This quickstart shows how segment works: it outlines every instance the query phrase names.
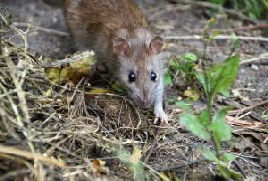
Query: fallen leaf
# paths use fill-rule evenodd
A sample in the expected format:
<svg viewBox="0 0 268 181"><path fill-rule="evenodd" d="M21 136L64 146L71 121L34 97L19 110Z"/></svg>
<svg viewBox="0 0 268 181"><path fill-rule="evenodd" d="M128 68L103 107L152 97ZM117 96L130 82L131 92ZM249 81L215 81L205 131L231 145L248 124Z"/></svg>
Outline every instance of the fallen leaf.
<svg viewBox="0 0 268 181"><path fill-rule="evenodd" d="M200 98L200 94L199 91L198 91L195 89L189 89L185 90L185 91L183 95L186 97L191 98L191 100L195 101L199 99Z"/></svg>
<svg viewBox="0 0 268 181"><path fill-rule="evenodd" d="M162 49L162 50L166 50L168 48L169 44L165 43L164 42Z"/></svg>
<svg viewBox="0 0 268 181"><path fill-rule="evenodd" d="M53 90L49 89L42 94L45 96L51 96L52 95L52 91Z"/></svg>
<svg viewBox="0 0 268 181"><path fill-rule="evenodd" d="M91 171L95 174L100 174L104 173L107 174L109 173L109 169L106 167L105 166L105 162L101 160L93 160L90 165Z"/></svg>
<svg viewBox="0 0 268 181"><path fill-rule="evenodd" d="M227 123L231 125L242 126L249 129L259 128L263 128L263 126L265 126L263 123L254 121L250 121L238 119L236 117L230 116L227 115L226 117Z"/></svg>
<svg viewBox="0 0 268 181"><path fill-rule="evenodd" d="M45 70L44 71L49 80L54 83L64 82L68 81L67 80L68 67L61 68L55 67L57 68L54 67L50 68L45 68Z"/></svg>
<svg viewBox="0 0 268 181"><path fill-rule="evenodd" d="M57 66L59 67L46 67L44 70L45 73L51 82L56 83L63 83L70 82L74 84L72 85L75 85L84 77L89 75L92 71L92 67L95 63L96 62L94 56L92 55L88 55L88 57L81 57L77 58L77 54L72 56L78 59L74 62L70 63L70 65L65 67L60 67L60 65Z"/></svg>
<svg viewBox="0 0 268 181"><path fill-rule="evenodd" d="M247 97L245 97L241 95L240 90L241 89L232 89L232 91L230 92L232 92L234 96L239 98L243 101L247 101L250 99Z"/></svg>

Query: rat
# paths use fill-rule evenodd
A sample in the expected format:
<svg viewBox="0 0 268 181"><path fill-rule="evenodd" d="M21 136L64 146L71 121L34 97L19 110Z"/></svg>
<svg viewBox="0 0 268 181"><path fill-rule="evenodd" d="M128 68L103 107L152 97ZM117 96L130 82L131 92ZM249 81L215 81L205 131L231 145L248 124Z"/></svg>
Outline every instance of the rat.
<svg viewBox="0 0 268 181"><path fill-rule="evenodd" d="M44 0L44 1L62 6L65 16L66 24L72 37L74 38L80 50L94 50L99 63L103 62L107 64L109 68L126 89L131 98L133 99L135 104L142 108L147 108L154 104L154 116L155 114L154 125L159 120L164 124L168 124L168 117L163 109L163 100L164 86L163 81L164 59L161 55L164 41L161 37L153 34L144 15L140 9L136 6L132 0L53 0Z"/></svg>

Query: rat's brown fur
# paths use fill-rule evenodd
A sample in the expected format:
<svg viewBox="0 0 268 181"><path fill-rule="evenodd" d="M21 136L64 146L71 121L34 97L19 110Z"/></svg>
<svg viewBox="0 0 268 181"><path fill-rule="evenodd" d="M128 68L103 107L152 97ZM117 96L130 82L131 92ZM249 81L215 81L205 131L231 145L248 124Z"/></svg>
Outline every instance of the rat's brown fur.
<svg viewBox="0 0 268 181"><path fill-rule="evenodd" d="M149 30L147 22L141 10L136 7L132 1L128 0L66 0L64 9L66 17L66 22L69 29L72 35L76 40L82 48L93 49L100 60L110 58L114 59L114 56L112 44L113 39L118 36L118 32L121 28L127 30L127 36L123 38L129 39L134 38L134 30L138 28L139 29L145 29Z"/></svg>

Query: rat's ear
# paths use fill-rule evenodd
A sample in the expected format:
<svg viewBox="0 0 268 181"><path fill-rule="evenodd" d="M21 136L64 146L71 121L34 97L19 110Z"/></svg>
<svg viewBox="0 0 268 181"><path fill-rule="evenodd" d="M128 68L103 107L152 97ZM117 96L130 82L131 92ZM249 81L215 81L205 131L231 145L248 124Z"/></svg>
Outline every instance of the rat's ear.
<svg viewBox="0 0 268 181"><path fill-rule="evenodd" d="M152 53L152 54L156 55L160 53L162 50L163 45L164 41L160 36L155 36L151 41L150 45L150 49Z"/></svg>
<svg viewBox="0 0 268 181"><path fill-rule="evenodd" d="M113 46L115 54L119 57L126 58L124 57L129 57L130 55L130 50L128 42L125 39L121 38L115 38L113 41Z"/></svg>

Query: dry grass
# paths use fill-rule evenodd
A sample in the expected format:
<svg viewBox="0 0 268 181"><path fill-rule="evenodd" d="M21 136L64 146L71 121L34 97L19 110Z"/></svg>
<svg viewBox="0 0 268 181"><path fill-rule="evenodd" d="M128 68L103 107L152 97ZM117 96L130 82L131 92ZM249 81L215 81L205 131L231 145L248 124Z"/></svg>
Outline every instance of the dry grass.
<svg viewBox="0 0 268 181"><path fill-rule="evenodd" d="M129 130L135 131L136 122L124 122L125 126L120 119L132 120L126 118L126 116L133 117L133 113L122 98L112 100L108 97L102 96L96 97L88 96L88 98L80 86L69 88L62 86L54 85L45 78L40 61L20 48L14 46L6 41L2 40L1 46L0 92L1 132L0 142L3 144L0 148L0 160L4 163L0 168L2 173L6 173L0 179L4 180L8 178L27 178L31 180L58 180L83 178L87 180L93 180L93 173L90 168L92 160L97 159L105 154L107 160L119 160L116 158L109 158L110 153L115 153L122 143L118 138L125 132ZM118 112L116 108L117 104L121 104L121 108ZM100 119L105 119L101 124Z"/></svg>
<svg viewBox="0 0 268 181"><path fill-rule="evenodd" d="M166 133L165 128L160 128L147 123L152 122L153 117L147 114L141 115L140 112L123 97L112 94L101 94L97 96L85 91L83 82L74 87L53 84L45 77L42 66L41 59L37 59L22 48L16 47L5 40L1 40L0 99L1 124L0 131L0 160L3 163L0 168L0 172L4 173L0 178L0 180L12 179L47 180L97 180L121 180L134 178L130 167L124 164L130 156L134 147L139 146L138 150L142 150L142 157L149 157L146 154L151 148L154 139L154 135L158 134L156 141L160 140ZM98 169L92 164L94 160L98 162L102 160L107 164ZM148 177L159 178L158 174L152 167L148 172ZM126 159L122 154L129 152ZM103 169L106 170L103 174L98 173ZM121 156L125 161L120 161Z"/></svg>

